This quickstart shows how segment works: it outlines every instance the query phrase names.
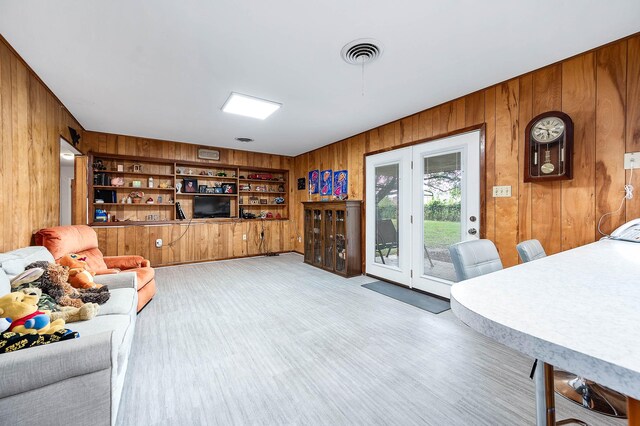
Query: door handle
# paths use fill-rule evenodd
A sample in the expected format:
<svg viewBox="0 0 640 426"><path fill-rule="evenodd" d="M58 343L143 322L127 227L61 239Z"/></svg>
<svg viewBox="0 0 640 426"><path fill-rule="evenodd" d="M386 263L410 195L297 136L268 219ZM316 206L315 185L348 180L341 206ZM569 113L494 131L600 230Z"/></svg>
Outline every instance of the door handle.
<svg viewBox="0 0 640 426"><path fill-rule="evenodd" d="M468 234L472 235L476 235L477 234L477 230L475 228L471 228L468 230Z"/></svg>

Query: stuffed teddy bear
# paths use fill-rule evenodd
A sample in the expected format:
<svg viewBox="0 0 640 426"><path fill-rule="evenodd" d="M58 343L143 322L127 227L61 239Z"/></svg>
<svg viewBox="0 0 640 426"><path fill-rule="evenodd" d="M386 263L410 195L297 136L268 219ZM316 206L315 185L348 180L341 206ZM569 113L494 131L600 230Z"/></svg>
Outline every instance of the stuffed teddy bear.
<svg viewBox="0 0 640 426"><path fill-rule="evenodd" d="M92 303L85 303L82 307L78 308L72 307L60 307L60 311L54 311L50 313L50 317L52 321L59 319L63 320L67 323L75 322L93 319L99 311L100 307L98 304Z"/></svg>
<svg viewBox="0 0 640 426"><path fill-rule="evenodd" d="M10 293L4 296L0 297L0 309L3 314L13 319L8 330L16 333L29 334L52 334L59 331L65 330L65 322L61 319L52 322L45 313L37 310L37 302L39 297L36 293L30 294L20 291Z"/></svg>
<svg viewBox="0 0 640 426"><path fill-rule="evenodd" d="M106 285L96 289L78 289L74 288L67 282L68 278L68 268L57 264L44 261L38 261L27 265L26 270L37 268L42 268L44 272L36 286L42 289L43 293L47 294L52 297L58 305L65 306L71 306L79 308L85 303L90 303L103 304L110 298L110 294Z"/></svg>
<svg viewBox="0 0 640 426"><path fill-rule="evenodd" d="M81 257L76 254L69 254L59 259L58 263L63 266L67 266L69 269L69 282L74 288L91 289L99 288L103 286L95 283L94 280L95 273L89 269L86 261L86 257Z"/></svg>

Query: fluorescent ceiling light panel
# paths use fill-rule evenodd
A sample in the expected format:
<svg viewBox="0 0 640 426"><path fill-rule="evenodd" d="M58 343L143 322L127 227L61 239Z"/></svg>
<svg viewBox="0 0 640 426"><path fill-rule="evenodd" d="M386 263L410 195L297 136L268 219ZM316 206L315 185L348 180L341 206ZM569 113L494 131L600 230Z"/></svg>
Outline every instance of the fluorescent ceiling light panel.
<svg viewBox="0 0 640 426"><path fill-rule="evenodd" d="M268 117L282 106L282 104L250 96L232 92L222 108L224 112L246 116L263 120Z"/></svg>

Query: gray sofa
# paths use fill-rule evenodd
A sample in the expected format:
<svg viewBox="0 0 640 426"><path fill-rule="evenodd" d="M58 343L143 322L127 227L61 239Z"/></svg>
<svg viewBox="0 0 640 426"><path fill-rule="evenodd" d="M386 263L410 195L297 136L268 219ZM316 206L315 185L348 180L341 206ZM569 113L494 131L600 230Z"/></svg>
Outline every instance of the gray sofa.
<svg viewBox="0 0 640 426"><path fill-rule="evenodd" d="M135 272L100 276L100 283L108 285L111 293L110 301L101 306L97 318L87 321L69 323L67 328L80 333L80 338L0 355L0 423L8 420L13 424L82 425L102 425L115 424L136 323L137 287ZM53 256L43 247L27 247L0 255L0 296L10 292L9 279L24 270L25 266L34 261L43 260L54 262Z"/></svg>

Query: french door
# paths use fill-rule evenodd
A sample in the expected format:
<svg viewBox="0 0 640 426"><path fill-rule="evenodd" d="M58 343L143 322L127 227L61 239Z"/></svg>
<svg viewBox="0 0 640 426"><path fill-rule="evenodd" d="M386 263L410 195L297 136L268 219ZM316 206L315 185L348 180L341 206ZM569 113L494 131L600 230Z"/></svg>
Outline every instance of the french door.
<svg viewBox="0 0 640 426"><path fill-rule="evenodd" d="M448 298L451 284L455 281L455 273L448 249L450 245L461 241L480 238L480 131L476 131L370 156L366 160L366 263L367 273L382 278Z"/></svg>

